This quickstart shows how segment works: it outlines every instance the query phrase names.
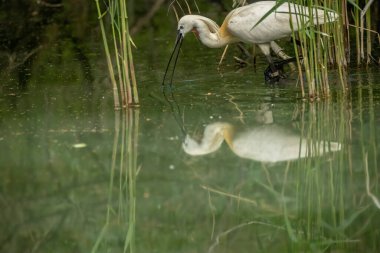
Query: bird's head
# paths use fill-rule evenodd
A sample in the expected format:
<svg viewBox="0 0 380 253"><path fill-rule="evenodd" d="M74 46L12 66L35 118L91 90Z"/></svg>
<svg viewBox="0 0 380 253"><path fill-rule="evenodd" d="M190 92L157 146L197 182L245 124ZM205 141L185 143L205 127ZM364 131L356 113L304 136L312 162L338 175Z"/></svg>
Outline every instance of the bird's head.
<svg viewBox="0 0 380 253"><path fill-rule="evenodd" d="M179 21L177 30L179 35L183 38L187 33L192 32L193 32L198 36L202 31L205 32L205 31L213 33L217 33L219 29L219 26L212 20L202 16L198 15L184 15Z"/></svg>
<svg viewBox="0 0 380 253"><path fill-rule="evenodd" d="M195 15L184 15L179 21L177 30L179 34L183 37L188 33L191 31L196 31L197 27L197 16Z"/></svg>
<svg viewBox="0 0 380 253"><path fill-rule="evenodd" d="M192 30L198 38L200 35L209 32L213 33L217 33L219 28L217 24L212 20L202 16L196 15L185 15L179 20L177 30L177 36L174 48L169 60L168 64L166 68L162 84L165 85L166 76L172 59L174 59L174 65L171 76L170 81L170 85L171 85L177 60L182 43L184 36Z"/></svg>
<svg viewBox="0 0 380 253"><path fill-rule="evenodd" d="M175 46L171 55L165 72L163 81L163 85L165 85L165 81L167 73L169 69L170 64L174 56L174 65L171 78L170 79L170 85L171 85L177 60L182 43L184 36L189 32L193 30L195 31L195 29L197 21L197 16L195 15L185 15L179 20L178 24L177 33L177 37L175 42Z"/></svg>
<svg viewBox="0 0 380 253"><path fill-rule="evenodd" d="M202 139L199 142L187 134L182 146L183 150L188 154L195 156L198 155L203 155L211 153L219 149L225 139L227 143L231 143L232 140L231 137L233 133L233 127L229 123L221 122L214 122L214 123L207 125L204 131Z"/></svg>

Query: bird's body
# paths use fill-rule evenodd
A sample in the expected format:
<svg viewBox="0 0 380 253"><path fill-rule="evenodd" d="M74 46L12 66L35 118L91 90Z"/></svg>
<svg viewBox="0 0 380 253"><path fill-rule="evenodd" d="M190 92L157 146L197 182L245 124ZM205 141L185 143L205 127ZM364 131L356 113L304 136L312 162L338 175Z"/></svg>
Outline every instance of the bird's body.
<svg viewBox="0 0 380 253"><path fill-rule="evenodd" d="M292 26L294 31L298 31L300 27L310 25L312 21L315 24L321 24L332 21L335 21L338 17L336 13L317 8L313 8L313 13L309 13L308 7L290 3L284 3L278 6L273 12L263 19L264 15L270 12L276 5L276 1L261 1L255 3L234 9L228 14L220 27L212 20L202 16L196 15L186 15L179 20L178 27L179 31L183 26L184 34L190 31L194 31L198 34L200 39L203 44L209 47L214 48L222 47L228 44L241 41L242 42L255 44L259 45L264 44L268 44L272 41L278 40L282 38L289 37L292 33Z"/></svg>
<svg viewBox="0 0 380 253"><path fill-rule="evenodd" d="M283 50L273 41L291 36L292 32L311 25L312 24L320 24L335 21L339 16L334 12L321 9L316 7L310 12L308 7L303 6L286 2L276 7L277 1L260 1L232 10L226 17L222 25L218 26L213 20L199 15L186 15L181 18L178 23L178 40L182 41L183 37L189 32L194 32L205 46L212 48L219 48L231 43L242 42L258 45L261 50L268 60L273 71L275 71L275 67L270 56L270 48L279 56L284 59L290 58L285 54L280 52ZM273 12L270 11L275 8Z"/></svg>

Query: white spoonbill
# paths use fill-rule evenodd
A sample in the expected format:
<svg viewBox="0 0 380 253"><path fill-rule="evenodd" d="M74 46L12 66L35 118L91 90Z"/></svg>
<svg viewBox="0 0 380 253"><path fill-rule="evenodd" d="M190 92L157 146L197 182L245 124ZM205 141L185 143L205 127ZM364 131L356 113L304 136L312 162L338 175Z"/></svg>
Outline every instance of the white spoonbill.
<svg viewBox="0 0 380 253"><path fill-rule="evenodd" d="M166 69L163 82L165 82L166 75L171 61L176 50L178 48L177 54L175 60L171 78L173 78L176 63L178 58L178 54L184 37L188 32L193 31L204 45L211 48L219 48L231 43L242 42L256 44L261 50L268 60L272 72L272 76L276 78L279 74L273 61L270 55L270 48L278 55L283 58L285 54L280 53L281 49L274 41L282 38L289 37L292 33L292 26L294 31L298 31L301 27L306 27L311 24L321 24L337 20L339 14L316 7L312 8L313 12L309 13L308 7L286 2L278 5L276 1L259 1L233 10L228 14L220 27L211 19L198 15L186 15L181 18L178 23L178 30L175 46ZM265 14L271 13L264 18ZM272 8L276 10L271 12Z"/></svg>
<svg viewBox="0 0 380 253"><path fill-rule="evenodd" d="M304 138L288 129L273 124L269 125L264 125L240 131L228 123L222 122L216 122L206 126L202 138L199 142L187 134L182 146L183 150L188 154L194 156L209 154L219 149L224 141L225 141L233 152L240 157L262 162L271 163L294 160L305 157L320 156L330 152L339 151L341 148L341 144L337 142L322 140L309 140Z"/></svg>

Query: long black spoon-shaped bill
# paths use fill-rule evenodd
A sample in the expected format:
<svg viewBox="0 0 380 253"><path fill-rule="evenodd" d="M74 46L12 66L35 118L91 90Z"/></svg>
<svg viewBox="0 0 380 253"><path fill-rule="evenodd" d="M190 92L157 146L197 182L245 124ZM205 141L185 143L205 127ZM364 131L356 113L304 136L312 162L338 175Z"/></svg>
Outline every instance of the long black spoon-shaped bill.
<svg viewBox="0 0 380 253"><path fill-rule="evenodd" d="M172 82L179 54L183 39L183 34L178 30L177 36L176 38L175 45L173 50L166 68L162 84L164 87L168 69L169 71L170 64L172 60L174 55L175 55L174 65L172 71L169 85L172 86Z"/></svg>

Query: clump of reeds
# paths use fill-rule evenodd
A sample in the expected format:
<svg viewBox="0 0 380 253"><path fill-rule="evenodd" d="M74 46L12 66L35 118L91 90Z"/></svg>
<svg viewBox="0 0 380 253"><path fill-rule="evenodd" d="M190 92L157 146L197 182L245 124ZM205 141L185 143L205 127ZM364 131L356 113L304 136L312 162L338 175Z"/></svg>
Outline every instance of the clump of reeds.
<svg viewBox="0 0 380 253"><path fill-rule="evenodd" d="M294 11L297 13L297 20L293 20L300 29L292 34L298 66L298 70L302 97L308 97L312 100L324 97L328 97L330 93L330 71L333 70L336 74L333 82L339 82L343 92L345 92L347 87L347 68L351 60L351 45L356 45L356 60L357 64L368 64L373 61L379 63L380 59L376 60L372 54L374 38L380 43L380 36L376 29L373 21L378 17L379 13L374 6L374 0L349 0L337 1L329 0L325 1L317 0L278 0L277 5L287 3L298 4L298 8ZM316 16L316 9L322 10L325 13L323 18L329 22L321 22L322 20ZM354 28L355 42L352 43L350 35L352 28ZM234 5L245 1L233 0ZM275 8L270 11L276 12ZM339 18L331 18L335 16Z"/></svg>
<svg viewBox="0 0 380 253"><path fill-rule="evenodd" d="M293 37L300 78L302 97L306 96L305 86L307 86L308 97L313 100L317 98L329 96L330 91L328 73L334 65L338 71L340 82L344 91L346 87L346 70L347 62L344 43L342 19L333 20L338 16L338 10L343 8L341 1L325 1L320 5L320 1L293 0L293 4L299 4L299 8L295 11L298 13L297 24L301 28L297 33L293 33ZM324 11L324 25L315 11L317 8ZM304 70L305 82L303 76L302 67ZM307 6L305 8L300 6Z"/></svg>
<svg viewBox="0 0 380 253"><path fill-rule="evenodd" d="M129 33L127 9L127 5L125 0L109 0L106 3L106 11L102 12L99 0L95 0L96 3L102 36L111 83L113 88L114 104L116 109L133 105L137 105L139 102L135 72L133 61L132 48L133 43ZM104 21L107 17L110 25L109 30L111 31L106 30L105 23ZM109 43L110 40L112 44L113 54L111 54ZM111 37L107 36L110 31Z"/></svg>
<svg viewBox="0 0 380 253"><path fill-rule="evenodd" d="M376 32L375 25L373 21L379 19L379 9L376 13L376 5L374 0L352 0L352 5L354 8L351 13L353 24L349 24L354 29L356 49L356 62L358 65L363 63L368 64L373 61L378 62L378 64L380 59L376 60L372 55L373 46L372 48L373 40L377 40L380 45L380 36L378 32ZM377 27L377 30L380 31L380 27ZM361 10L360 6L364 6Z"/></svg>
<svg viewBox="0 0 380 253"><path fill-rule="evenodd" d="M361 1L357 0L351 0L335 1L331 0L325 1L315 0L311 1L303 0L292 0L291 3L307 6L306 10L300 7L298 11L301 15L298 21L300 27L306 27L293 34L293 40L300 42L298 46L294 42L300 76L302 98L307 96L312 100L317 98L328 97L330 93L330 82L328 73L333 69L337 76L336 81L338 79L344 93L347 86L347 68L350 62L351 52L350 47L351 45L350 28L354 26L356 51L356 60L357 64L365 63L368 64L375 58L372 55L372 41L376 34L380 36L375 32L371 21L376 12L371 10L372 0ZM321 25L318 21L314 23L307 21L315 19L315 12L312 11L315 7L325 11L324 18L327 19L332 12L338 14L339 18L333 22L328 22ZM299 56L303 56L301 61ZM303 67L304 72L300 71ZM362 10L359 6L363 6Z"/></svg>

